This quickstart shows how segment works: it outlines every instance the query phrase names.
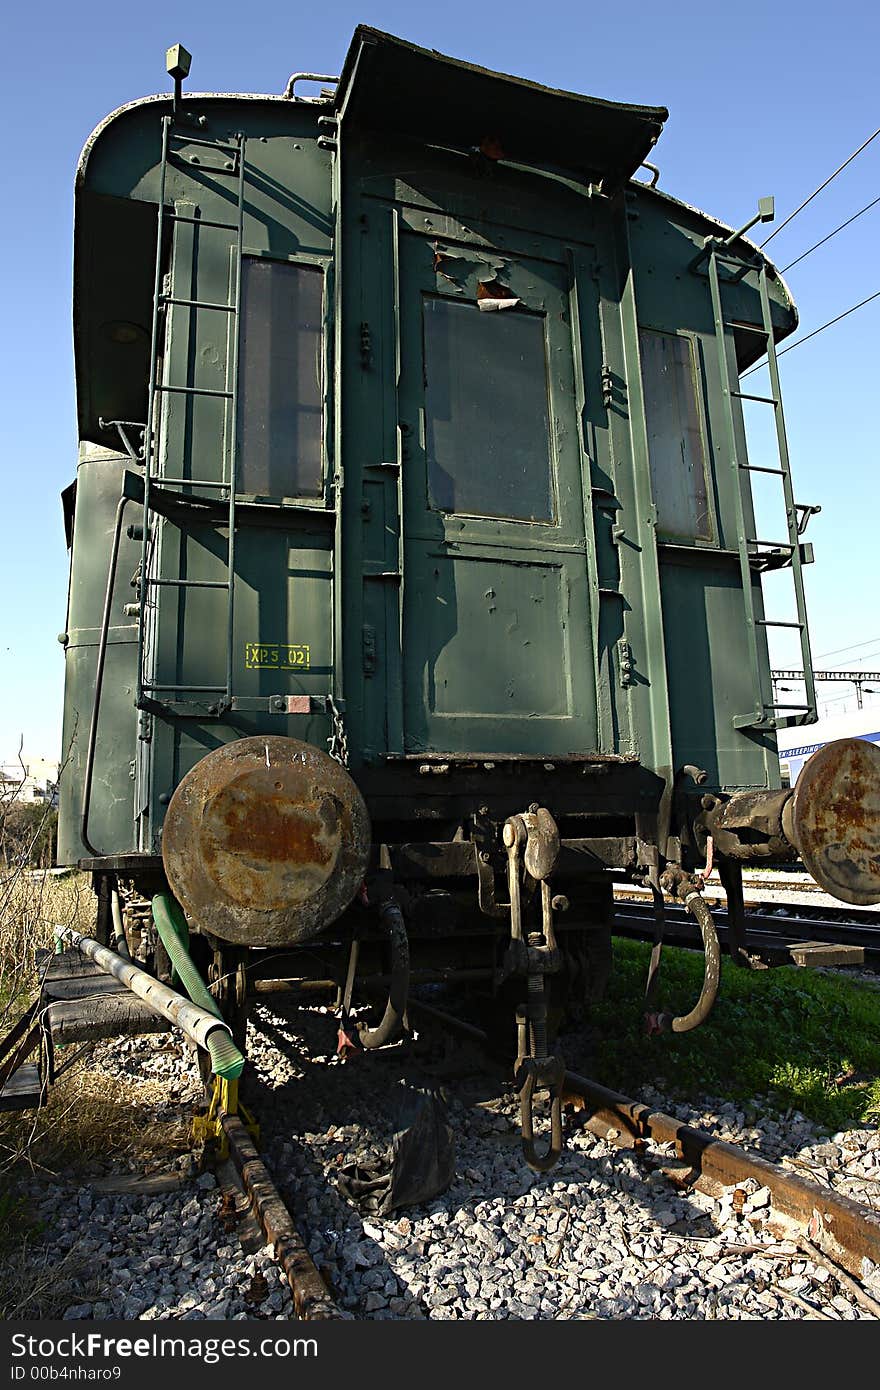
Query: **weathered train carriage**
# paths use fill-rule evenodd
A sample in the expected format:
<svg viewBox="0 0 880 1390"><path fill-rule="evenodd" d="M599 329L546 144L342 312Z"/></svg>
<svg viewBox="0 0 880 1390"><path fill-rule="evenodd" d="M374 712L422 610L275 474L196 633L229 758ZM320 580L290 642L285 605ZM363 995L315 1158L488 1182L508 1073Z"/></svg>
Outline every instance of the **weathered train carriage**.
<svg viewBox="0 0 880 1390"><path fill-rule="evenodd" d="M366 29L358 30L334 98L210 97L152 98L121 109L88 141L77 179L75 322L81 459L76 490L65 742L74 748L62 827L65 860L100 851L157 853L164 807L183 774L211 747L246 734L279 733L324 743L334 702L374 821L456 822L473 799L493 805L534 773L571 811L612 816L652 810L674 769L696 763L718 789L777 785L758 563L742 592L742 514L748 498L729 456L728 413L742 470L741 420L721 364L704 245L728 229L630 178L651 150L667 112L591 100L469 67ZM743 268L726 275L722 352L742 369L764 351L757 254L742 238L732 243ZM131 495L116 570L87 827L78 819L113 514L124 487ZM797 322L786 287L770 268L765 285L777 337ZM143 512L143 431L150 423L150 480ZM151 358L156 258L160 266L155 355Z"/></svg>
<svg viewBox="0 0 880 1390"><path fill-rule="evenodd" d="M171 50L175 93L122 107L88 141L76 179L75 328L80 448L77 482L65 495L72 559L66 650L65 749L59 859L93 869L106 900L122 884L133 904L170 882L193 927L215 945L221 977L240 948L291 947L336 924L321 964L344 977L346 930L365 935L362 874L380 868L383 900L404 903L410 970L460 969L494 984L512 975L537 996L545 972L587 992L609 933L612 868L687 897L708 939L695 871L713 836L734 898L739 858L790 851L798 826L784 828L774 728L815 717L801 567L811 556L800 535L811 510L794 502L773 347L798 321L787 287L747 238L632 177L650 154L668 113L560 92L470 66L361 27L338 80L316 97L298 96L296 74L283 97L183 94L189 55ZM785 709L772 701L761 575L784 569L807 680L806 703ZM779 458L750 463L744 435L739 374L768 351ZM749 481L755 471L777 479L785 536L766 543L757 535ZM388 927L398 988L404 956L399 911ZM548 1053L531 1004L521 1049Z"/></svg>

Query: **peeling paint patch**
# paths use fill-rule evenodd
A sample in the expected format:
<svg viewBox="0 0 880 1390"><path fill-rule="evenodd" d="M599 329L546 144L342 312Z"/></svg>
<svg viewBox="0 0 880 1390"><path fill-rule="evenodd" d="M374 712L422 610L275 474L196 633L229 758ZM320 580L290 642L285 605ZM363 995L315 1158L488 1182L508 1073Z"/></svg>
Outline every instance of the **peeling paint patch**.
<svg viewBox="0 0 880 1390"><path fill-rule="evenodd" d="M477 300L478 308L482 311L509 309L521 303L520 298L496 278L488 281L479 281L477 287Z"/></svg>

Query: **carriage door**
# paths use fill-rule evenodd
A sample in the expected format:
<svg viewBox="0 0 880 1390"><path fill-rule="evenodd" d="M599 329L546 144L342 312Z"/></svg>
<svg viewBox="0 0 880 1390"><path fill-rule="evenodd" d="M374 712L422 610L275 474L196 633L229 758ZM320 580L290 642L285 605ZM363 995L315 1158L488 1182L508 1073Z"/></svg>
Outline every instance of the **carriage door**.
<svg viewBox="0 0 880 1390"><path fill-rule="evenodd" d="M514 252L411 232L399 227L399 394L404 550L403 641L405 751L553 754L587 752L597 748L596 690L589 605L581 447L576 411L569 273L561 247L558 259L529 259Z"/></svg>

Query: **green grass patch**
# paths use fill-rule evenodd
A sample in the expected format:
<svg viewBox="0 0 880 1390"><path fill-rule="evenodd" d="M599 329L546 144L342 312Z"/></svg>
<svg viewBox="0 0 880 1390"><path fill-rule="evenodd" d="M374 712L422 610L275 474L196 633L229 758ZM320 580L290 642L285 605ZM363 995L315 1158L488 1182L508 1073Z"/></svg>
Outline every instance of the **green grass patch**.
<svg viewBox="0 0 880 1390"><path fill-rule="evenodd" d="M724 958L718 999L705 1025L686 1034L645 1035L643 997L651 947L644 943L614 938L614 967L605 1000L591 1013L599 1035L591 1068L598 1081L629 1093L647 1084L660 1084L667 1093L687 1101L703 1096L721 1096L738 1101L760 1098L782 1113L792 1108L832 1131L859 1124L880 1122L880 990L846 976L821 974L794 966L747 972ZM703 962L700 952L664 947L657 1002L664 1010L682 1015L694 1005L702 982Z"/></svg>

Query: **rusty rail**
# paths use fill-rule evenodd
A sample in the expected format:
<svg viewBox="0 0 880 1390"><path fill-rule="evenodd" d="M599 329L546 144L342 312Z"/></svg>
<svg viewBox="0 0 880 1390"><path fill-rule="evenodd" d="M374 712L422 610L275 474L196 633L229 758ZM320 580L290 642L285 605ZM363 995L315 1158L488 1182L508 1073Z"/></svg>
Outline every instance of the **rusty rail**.
<svg viewBox="0 0 880 1390"><path fill-rule="evenodd" d="M222 1114L221 1122L228 1141L231 1155L255 1214L269 1243L273 1244L275 1257L284 1270L291 1288L297 1317L304 1320L330 1320L340 1318L341 1314L290 1215L269 1173L240 1118L236 1115Z"/></svg>
<svg viewBox="0 0 880 1390"><path fill-rule="evenodd" d="M880 1213L737 1146L721 1140L577 1074L566 1071L562 1096L578 1096L589 1102L592 1112L587 1127L618 1146L630 1148L637 1139L674 1144L676 1155L691 1166L698 1186L700 1178L728 1187L751 1177L770 1190L772 1210L810 1231L814 1243L853 1274L861 1278L861 1261L865 1257L880 1265ZM615 1137L608 1136L608 1129L619 1131Z"/></svg>
<svg viewBox="0 0 880 1390"><path fill-rule="evenodd" d="M861 1279L863 1257L880 1266L880 1213L735 1145L723 1141L578 1074L566 1070L563 1083L563 1102L579 1097L591 1107L587 1128L618 1147L636 1147L637 1141L675 1144L676 1155L691 1166L694 1186L731 1185L752 1178L771 1191L771 1209L803 1229L817 1247L852 1274ZM485 1031L412 998L409 1005L484 1046L489 1040Z"/></svg>

